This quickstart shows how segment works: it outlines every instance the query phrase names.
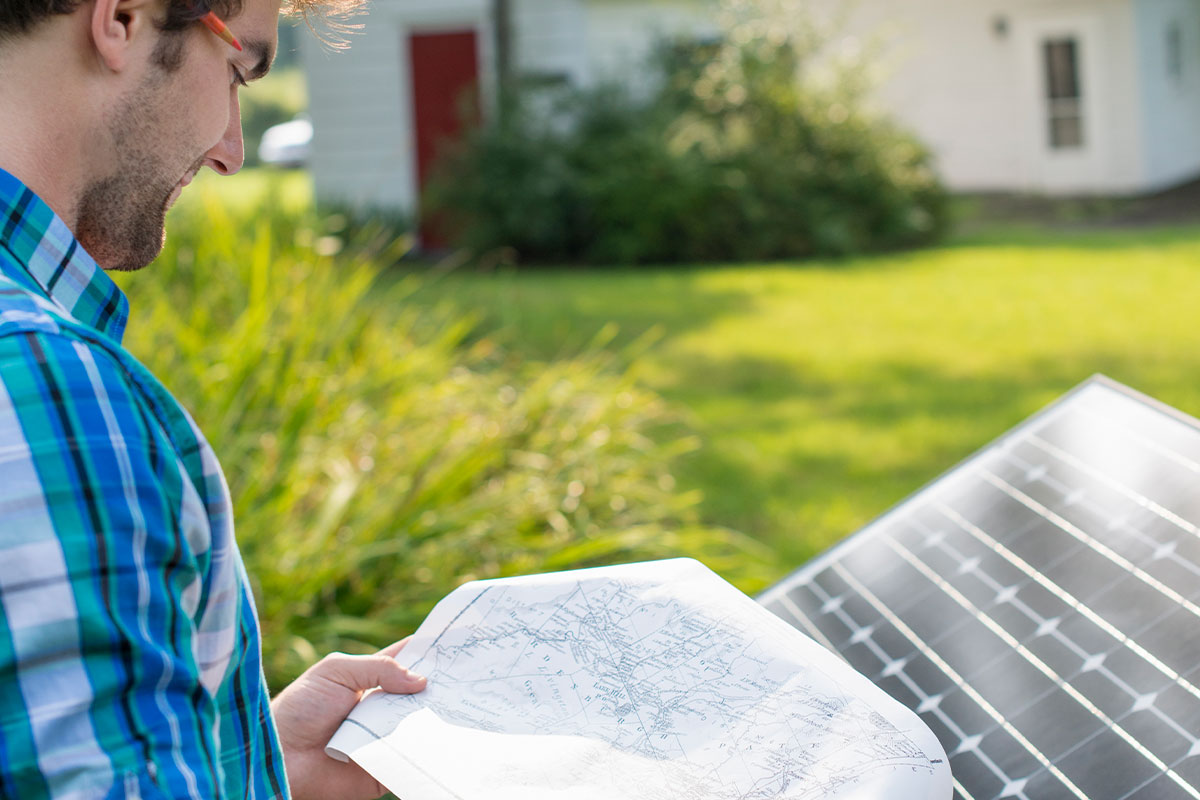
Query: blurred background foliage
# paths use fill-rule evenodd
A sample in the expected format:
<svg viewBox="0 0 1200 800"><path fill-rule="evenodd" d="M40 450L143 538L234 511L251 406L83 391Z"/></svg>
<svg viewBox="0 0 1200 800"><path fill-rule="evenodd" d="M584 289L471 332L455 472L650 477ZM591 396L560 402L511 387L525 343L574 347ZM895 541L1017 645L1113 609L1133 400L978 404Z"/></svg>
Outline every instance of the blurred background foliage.
<svg viewBox="0 0 1200 800"><path fill-rule="evenodd" d="M302 24L298 29L296 23L286 20L280 23L277 55L271 71L266 77L254 83L252 90L240 94L246 166L259 166L258 147L264 132L270 127L294 119L308 110L308 102L306 78L298 60L298 36L308 35Z"/></svg>
<svg viewBox="0 0 1200 800"><path fill-rule="evenodd" d="M438 599L465 580L686 554L698 557L748 591L763 587L768 576L766 549L733 531L699 524L696 493L679 490L669 468L676 456L697 446L669 405L632 377L643 341L606 354L607 332L578 356L547 362L510 358L490 337L471 336L472 316L410 303L415 280L379 282L379 271L400 258L408 244L381 228L348 226L343 216L318 217L301 201L281 199L278 183L268 182L230 204L203 180L173 214L167 248L153 269L123 283L136 312L125 344L167 383L203 428L222 461L233 493L238 537L258 598L268 678L277 689L327 651L369 651L412 631Z"/></svg>
<svg viewBox="0 0 1200 800"><path fill-rule="evenodd" d="M866 100L868 54L829 52L827 43L837 40L788 5L763 1L725 4L723 36L708 44L664 42L637 85L610 84L588 89L510 85L495 119L446 149L422 201L453 244L476 255L518 262L632 264L837 256L922 245L936 240L947 227L947 202L926 149L907 133L869 111Z"/></svg>

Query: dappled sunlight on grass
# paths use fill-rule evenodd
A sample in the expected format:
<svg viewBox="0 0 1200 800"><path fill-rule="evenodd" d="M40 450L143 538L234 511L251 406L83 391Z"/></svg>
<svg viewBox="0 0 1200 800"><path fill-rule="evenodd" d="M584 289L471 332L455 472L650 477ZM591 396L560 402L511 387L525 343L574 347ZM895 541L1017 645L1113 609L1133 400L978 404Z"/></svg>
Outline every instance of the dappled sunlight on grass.
<svg viewBox="0 0 1200 800"><path fill-rule="evenodd" d="M748 532L777 549L779 574L839 539L1096 371L1102 372L1192 413L1200 413L1200 331L1192 312L1200 289L1200 227L1056 233L1030 226L1018 232L992 229L935 250L825 263L656 269L502 271L492 274L422 272L413 302L454 306L482 319L477 331L514 355L555 362L587 350L606 326L619 330L608 349L634 364L633 375L679 405L703 441L700 450L680 458L676 468L682 486L704 492L703 520ZM305 173L249 170L230 179L204 174L179 203L186 214L202 196L234 218L262 202L294 210L311 204L311 181ZM388 280L402 280L408 273L395 271Z"/></svg>
<svg viewBox="0 0 1200 800"><path fill-rule="evenodd" d="M1200 328L1194 321L1195 300L1200 293L1200 230L1168 230L1071 234L1070 241L1015 242L963 243L936 250L839 263L601 273L556 271L495 275L456 275L427 290L477 312L512 346L538 357L555 358L608 322L619 324L625 340L657 325L661 337L643 366L642 378L687 409L704 445L680 462L680 479L705 492L704 519L752 533L779 550L781 571L833 543L1093 373L1102 372L1192 413L1200 413Z"/></svg>

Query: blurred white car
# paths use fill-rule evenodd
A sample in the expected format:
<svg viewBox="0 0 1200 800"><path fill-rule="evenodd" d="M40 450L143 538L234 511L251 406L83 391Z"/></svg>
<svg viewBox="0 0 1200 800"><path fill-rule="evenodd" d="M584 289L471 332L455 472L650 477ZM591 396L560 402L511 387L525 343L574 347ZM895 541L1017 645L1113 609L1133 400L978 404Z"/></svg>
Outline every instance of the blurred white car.
<svg viewBox="0 0 1200 800"><path fill-rule="evenodd" d="M307 165L311 156L313 129L311 120L306 116L301 115L290 121L270 127L263 134L258 147L258 156L261 163L286 167L301 167Z"/></svg>

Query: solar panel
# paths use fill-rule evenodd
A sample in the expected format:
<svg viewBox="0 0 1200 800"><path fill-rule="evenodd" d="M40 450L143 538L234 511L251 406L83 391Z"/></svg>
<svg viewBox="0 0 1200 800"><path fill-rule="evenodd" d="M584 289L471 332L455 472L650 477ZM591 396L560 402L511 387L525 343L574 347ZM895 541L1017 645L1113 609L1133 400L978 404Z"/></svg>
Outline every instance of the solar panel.
<svg viewBox="0 0 1200 800"><path fill-rule="evenodd" d="M956 797L965 800L1071 798L1126 800L1200 798L1200 422L1099 376L1084 384L761 596L767 608L817 639L918 714L936 733L950 758Z"/></svg>

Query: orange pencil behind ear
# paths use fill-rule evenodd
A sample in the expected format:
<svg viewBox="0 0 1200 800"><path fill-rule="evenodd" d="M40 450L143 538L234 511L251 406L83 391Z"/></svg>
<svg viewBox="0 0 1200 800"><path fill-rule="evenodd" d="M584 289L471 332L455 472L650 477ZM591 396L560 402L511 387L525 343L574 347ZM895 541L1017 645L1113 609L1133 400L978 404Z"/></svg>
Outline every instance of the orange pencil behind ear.
<svg viewBox="0 0 1200 800"><path fill-rule="evenodd" d="M223 21L214 13L210 11L199 19L217 35L232 46L239 51L243 50L242 46Z"/></svg>

